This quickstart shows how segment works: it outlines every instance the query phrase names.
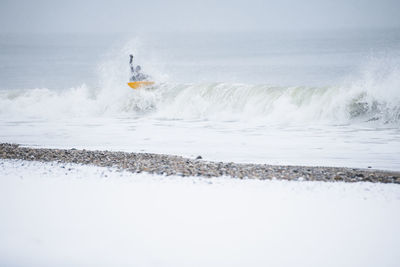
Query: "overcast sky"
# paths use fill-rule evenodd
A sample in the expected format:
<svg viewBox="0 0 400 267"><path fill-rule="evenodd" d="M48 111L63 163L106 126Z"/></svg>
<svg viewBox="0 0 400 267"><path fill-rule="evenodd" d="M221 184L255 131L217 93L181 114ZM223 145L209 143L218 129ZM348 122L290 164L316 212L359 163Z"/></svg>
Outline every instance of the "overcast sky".
<svg viewBox="0 0 400 267"><path fill-rule="evenodd" d="M140 1L132 0L21 0L0 0L0 32L104 32L187 31L208 31L275 30L319 29L356 28L371 28L400 27L400 0L244 0L198 0L194 1L188 0L144 0Z"/></svg>

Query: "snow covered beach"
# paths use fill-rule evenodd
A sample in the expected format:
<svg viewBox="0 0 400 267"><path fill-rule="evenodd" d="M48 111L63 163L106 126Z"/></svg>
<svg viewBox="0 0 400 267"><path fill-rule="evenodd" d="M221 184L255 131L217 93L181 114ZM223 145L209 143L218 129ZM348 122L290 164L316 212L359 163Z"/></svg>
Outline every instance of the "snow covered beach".
<svg viewBox="0 0 400 267"><path fill-rule="evenodd" d="M247 179L186 177L153 175L145 173L133 173L112 168L60 163L2 159L0 163L0 257L2 266L269 266L399 266L398 248L400 244L400 216L398 210L400 203L400 187L395 184L369 183L275 181Z"/></svg>
<svg viewBox="0 0 400 267"><path fill-rule="evenodd" d="M0 223L0 262L6 266L238 266L397 266L399 261L397 250L400 244L399 216L400 194L399 173L345 168L278 166L254 164L217 163L166 155L101 151L26 148L9 144L0 144L0 209L2 216Z"/></svg>

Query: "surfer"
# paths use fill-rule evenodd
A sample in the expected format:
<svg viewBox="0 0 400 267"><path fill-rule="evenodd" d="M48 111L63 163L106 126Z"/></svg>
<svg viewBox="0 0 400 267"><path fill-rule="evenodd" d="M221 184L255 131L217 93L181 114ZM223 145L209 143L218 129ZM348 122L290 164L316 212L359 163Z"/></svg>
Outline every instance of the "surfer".
<svg viewBox="0 0 400 267"><path fill-rule="evenodd" d="M130 81L134 82L137 81L142 81L147 79L148 77L148 76L142 73L140 65L137 65L136 68L134 67L133 62L133 55L130 55L130 61L129 61L131 73L132 77L131 75Z"/></svg>

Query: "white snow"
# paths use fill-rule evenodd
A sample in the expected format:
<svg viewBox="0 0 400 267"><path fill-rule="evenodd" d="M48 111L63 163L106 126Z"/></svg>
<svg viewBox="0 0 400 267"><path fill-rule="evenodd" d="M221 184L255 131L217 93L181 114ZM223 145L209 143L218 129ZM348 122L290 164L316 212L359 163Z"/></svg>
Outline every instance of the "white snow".
<svg viewBox="0 0 400 267"><path fill-rule="evenodd" d="M299 182L244 180L228 178L195 178L169 177L146 174L133 174L100 167L6 160L0 160L0 266L325 266L400 266L400 186L392 184Z"/></svg>

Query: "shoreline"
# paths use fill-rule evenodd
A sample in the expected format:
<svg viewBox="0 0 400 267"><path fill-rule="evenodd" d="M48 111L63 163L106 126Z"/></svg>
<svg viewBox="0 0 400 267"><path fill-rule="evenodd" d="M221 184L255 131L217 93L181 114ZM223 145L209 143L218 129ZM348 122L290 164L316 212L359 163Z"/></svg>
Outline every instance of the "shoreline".
<svg viewBox="0 0 400 267"><path fill-rule="evenodd" d="M166 175L176 175L184 177L193 176L211 177L230 176L233 178L246 178L250 179L271 180L318 181L335 182L333 181L354 182L391 183L400 184L400 172L339 167L294 166L259 164L233 163L205 161L200 159L191 159L173 155L146 153L136 153L92 150L34 148L22 147L16 144L0 143L0 159L16 159L32 161L66 163L70 163L99 166L100 167L113 167L122 170L126 170L135 173L145 172L153 174Z"/></svg>

